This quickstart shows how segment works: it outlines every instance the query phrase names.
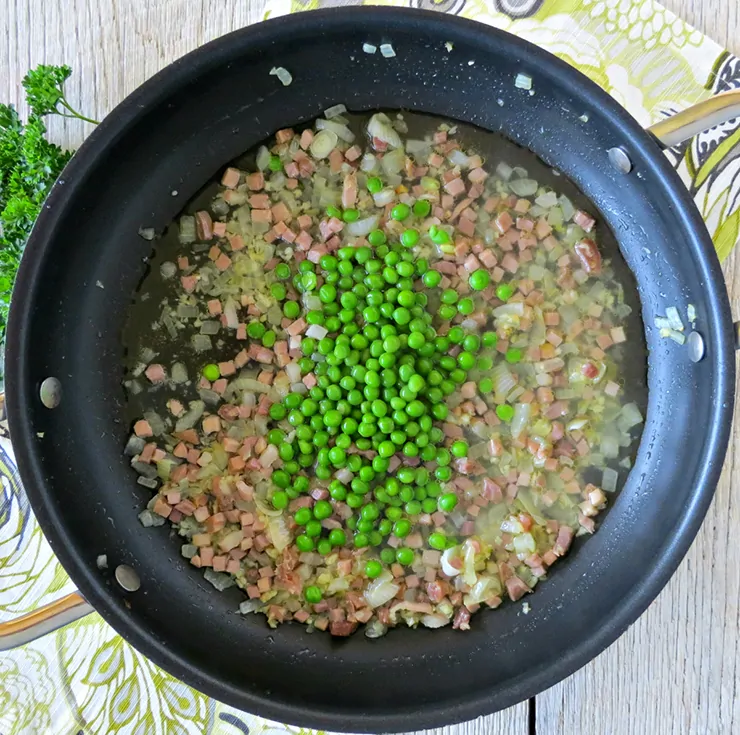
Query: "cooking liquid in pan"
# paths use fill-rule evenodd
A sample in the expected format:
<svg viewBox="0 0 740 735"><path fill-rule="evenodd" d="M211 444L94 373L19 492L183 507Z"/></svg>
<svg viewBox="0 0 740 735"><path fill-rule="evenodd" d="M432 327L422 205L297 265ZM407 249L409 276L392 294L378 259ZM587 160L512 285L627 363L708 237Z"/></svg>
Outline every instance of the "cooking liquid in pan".
<svg viewBox="0 0 740 735"><path fill-rule="evenodd" d="M368 621L367 635L378 636L397 621L436 627L454 621L456 627L467 628L469 615L482 605L497 607L506 596L515 599L534 587L572 535L594 530L592 514L615 502L614 485L620 488L635 456L641 416L647 406L646 348L633 274L628 269L606 224L573 183L550 169L532 153L495 134L457 122L448 137L457 140L464 152L479 154L488 175L484 194L473 206L478 212L476 235L500 262L509 250L498 248L498 236L486 239L486 231L498 232L492 220L483 227L484 204L493 195L505 200L512 180L533 179L598 221L591 234L575 231L566 221L553 235L566 238L551 252L540 239L515 274L506 272L486 292L488 302L475 302L488 319L484 328L468 324L464 334L497 333L498 343L462 352L473 352L477 361L446 399L450 414L444 420L432 419L441 436L415 429L406 438L410 444L420 432L436 450L466 444L433 459L421 440L404 455L405 444L398 444L399 467L373 471L370 455L365 456L371 471L347 473L350 454L378 450L379 429L334 465L329 461L330 475L317 477L314 469L321 447L294 473L287 484L227 463L247 436L269 437L270 430L282 429L282 456L270 468L279 472L299 455L299 437L308 431L275 417L256 415L262 395L252 385L215 393L212 380L202 382L205 365L228 363L249 344L262 339L237 339L237 331L218 324L206 303L218 296L225 303L230 294L183 292L178 257L188 256L188 266L212 268L208 255L218 237L186 244L180 243L178 222L158 238L145 276L134 298L123 337L126 352L126 398L132 423L144 417L155 434L153 441L167 455L158 465L140 437L128 449L145 481L159 492L142 516L142 522L159 525L178 502L208 497L209 518L199 524L191 513L176 511L184 554L203 567L217 588L236 583L250 593L242 611L264 611L271 624L295 618L341 635ZM533 289L544 296L531 323L544 325L536 340L533 332L539 325L520 330L519 317L490 312L503 304L496 296L495 285L512 284L511 304L522 299L515 294L522 282L527 296ZM579 265L572 248L579 237L595 237L603 262L602 274L580 273L576 282L557 282L564 261L577 273ZM213 221L229 222L242 204L230 208L219 195L224 189L219 179L206 185L185 209L184 214L210 210ZM271 264L242 280L269 294L271 285L284 283L290 295L301 305L301 294L290 294L291 281L279 281L274 275L274 258L295 247L277 239L262 260ZM396 174L358 172L360 218L383 211L366 201L367 177L378 177L387 188L406 184L412 193L421 177L407 182L405 169ZM403 113L403 124L395 123L404 142L431 139L443 120L427 115ZM181 402L186 415L191 401L204 413L193 426L198 435L196 444L172 435L179 417L172 415L171 398ZM249 362L233 375L224 375L233 389L239 379L274 372L270 395L279 407L286 390L276 388L283 367ZM227 403L256 405L248 418L221 419L220 433L202 433L202 420ZM416 272L415 292L428 297L422 310L436 316L445 299L441 286L422 286ZM342 114L355 136L355 144L372 153L365 130L370 116ZM397 230L388 229L387 244L397 243L404 228L429 231L428 217L411 214ZM624 328L626 341L604 348L602 358L593 339L611 332L600 324ZM533 382L537 364L563 356L552 384ZM425 257L431 266L440 258L439 247L422 236L409 263ZM377 388L391 417L390 395L404 380L399 375ZM320 240L316 225L325 218L325 203L302 210L313 218L309 230ZM342 419L372 410L373 395L347 407ZM256 149L231 164L245 173L256 171ZM262 317L282 341L281 313L265 309ZM236 500L211 495L215 476L225 480ZM196 352L191 339L213 329L211 350ZM179 484L168 478L180 462L191 464L191 476ZM428 469L409 483L397 482L406 464ZM464 314L445 324L437 316L432 323L440 336L466 320ZM513 214L524 220L548 219L552 207L535 204L534 214ZM239 324L258 321L235 295ZM165 381L151 384L146 367L164 366ZM274 567L276 577L257 591L260 569ZM197 463L195 454L183 457L179 445L210 456L207 463ZM319 416L329 410L326 385L316 402ZM304 356L313 362L310 372L321 379L319 351ZM427 166L433 145L416 153L417 165ZM264 441L244 453L247 460L259 461ZM229 508L234 512L223 527L211 517ZM452 282L455 299L477 296ZM544 465L530 441L540 444L552 462ZM501 369L516 376L524 393L501 376ZM546 417L553 404L563 406L564 416ZM253 491L240 493L233 484L239 478ZM328 432L328 451L343 431ZM354 492L350 478L370 478ZM460 348L453 342L445 352L457 358ZM450 477L436 474L437 466L451 467ZM250 253L250 247L232 254L234 262ZM307 517L320 533L307 536ZM249 222L243 232L245 243L253 235ZM331 174L316 163L332 189ZM386 260L373 246L370 259ZM343 173L333 186L341 195ZM283 174L265 170L266 180ZM534 200L543 193L513 198ZM270 192L275 203L283 188ZM320 279L330 273L316 266ZM358 311L358 332L365 324ZM551 397L537 391L551 388Z"/></svg>

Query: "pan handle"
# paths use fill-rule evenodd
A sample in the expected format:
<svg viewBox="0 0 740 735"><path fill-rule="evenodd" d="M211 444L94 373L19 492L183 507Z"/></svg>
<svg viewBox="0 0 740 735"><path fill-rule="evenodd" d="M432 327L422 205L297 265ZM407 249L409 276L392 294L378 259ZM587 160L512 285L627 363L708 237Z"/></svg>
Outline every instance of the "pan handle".
<svg viewBox="0 0 740 735"><path fill-rule="evenodd" d="M25 644L94 612L94 608L77 592L73 592L32 612L10 621L0 624L0 651L8 650Z"/></svg>
<svg viewBox="0 0 740 735"><path fill-rule="evenodd" d="M647 129L658 141L664 148L670 148L710 128L728 121L740 116L740 89L721 93L690 107L655 124Z"/></svg>

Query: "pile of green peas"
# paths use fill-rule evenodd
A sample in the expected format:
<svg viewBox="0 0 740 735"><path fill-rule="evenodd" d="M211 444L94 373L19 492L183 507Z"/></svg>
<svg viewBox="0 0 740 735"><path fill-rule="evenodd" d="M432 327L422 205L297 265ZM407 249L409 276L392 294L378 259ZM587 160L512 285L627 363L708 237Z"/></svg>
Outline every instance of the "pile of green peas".
<svg viewBox="0 0 740 735"><path fill-rule="evenodd" d="M320 325L328 333L321 339L303 337L298 363L303 374L313 373L317 382L307 393L292 392L268 410L273 427L266 438L277 447L283 465L272 474L271 505L281 510L313 487L308 470L328 488L330 498L347 504L353 512L342 528L324 529L321 522L333 514L333 506L327 499L293 513L299 532L294 540L299 551L327 554L348 544L358 548L379 547L378 558L366 561L365 574L370 580L382 574L383 564L413 565L416 551L402 544L420 514L452 513L459 497L444 487L453 477L452 460L468 456L468 444L460 439L445 449L441 424L448 416L447 398L467 380L470 370L490 371L494 359L480 352L495 349L497 337L493 331L475 335L449 323L459 314L465 316L475 311L474 294L490 286L489 272L477 269L468 277L473 296L461 298L452 288L439 292L436 320L430 311L427 292L440 286L443 277L411 250L420 240L419 230L408 227L392 245L380 228L367 235L368 246L341 248L335 255L325 254L316 265L305 259L297 267L282 263L275 267L272 293L288 319L304 318L309 325ZM399 221L429 215L429 203L421 200L412 207L397 203L390 216ZM299 294L315 293L322 307L308 310L288 297L288 280ZM276 340L260 322L254 322L247 327L248 337L270 347ZM430 548L442 551L458 542L438 529L425 539ZM401 466L390 475L391 458L397 454L422 460L417 467ZM353 222L355 210L327 209L327 215ZM439 227L427 234L433 242L449 243L449 235ZM392 535L402 542L395 549L385 543ZM358 453L373 449L376 455L371 460ZM320 600L320 589L311 586L311 597ZM452 346L460 346L455 358L449 354ZM378 186L371 177L367 188Z"/></svg>

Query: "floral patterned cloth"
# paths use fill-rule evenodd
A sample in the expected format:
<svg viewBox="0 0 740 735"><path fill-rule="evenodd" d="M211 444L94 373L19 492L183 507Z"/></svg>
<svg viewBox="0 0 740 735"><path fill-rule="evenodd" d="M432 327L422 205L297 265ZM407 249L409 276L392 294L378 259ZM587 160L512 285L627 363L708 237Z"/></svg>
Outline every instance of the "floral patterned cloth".
<svg viewBox="0 0 740 735"><path fill-rule="evenodd" d="M93 615L12 652L0 653L0 735L110 735L226 735L300 733L301 729L272 723L221 704L192 689L157 668L122 640L98 615ZM377 4L408 5L462 15L522 36L567 60L605 88L644 126L720 91L740 86L740 60L651 0L382 0ZM12 619L75 589L49 548L29 508L14 463L9 442L0 440L0 621ZM740 127L736 120L707 132L667 154L694 197L712 235L720 258L724 258L736 243L740 229L740 146ZM264 18L315 8L348 4L340 0L266 0Z"/></svg>

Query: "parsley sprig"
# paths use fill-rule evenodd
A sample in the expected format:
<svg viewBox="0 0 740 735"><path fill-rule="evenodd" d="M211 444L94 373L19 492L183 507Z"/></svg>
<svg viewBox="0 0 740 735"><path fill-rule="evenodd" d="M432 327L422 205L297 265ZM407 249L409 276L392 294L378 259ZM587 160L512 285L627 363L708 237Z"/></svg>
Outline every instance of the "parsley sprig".
<svg viewBox="0 0 740 735"><path fill-rule="evenodd" d="M28 119L24 125L13 105L0 104L0 345L4 342L11 293L22 253L31 230L48 193L72 154L47 140L43 117L52 113L93 123L97 122L77 112L69 103L64 93L64 84L71 74L71 67L40 65L26 75L22 81L30 111Z"/></svg>

